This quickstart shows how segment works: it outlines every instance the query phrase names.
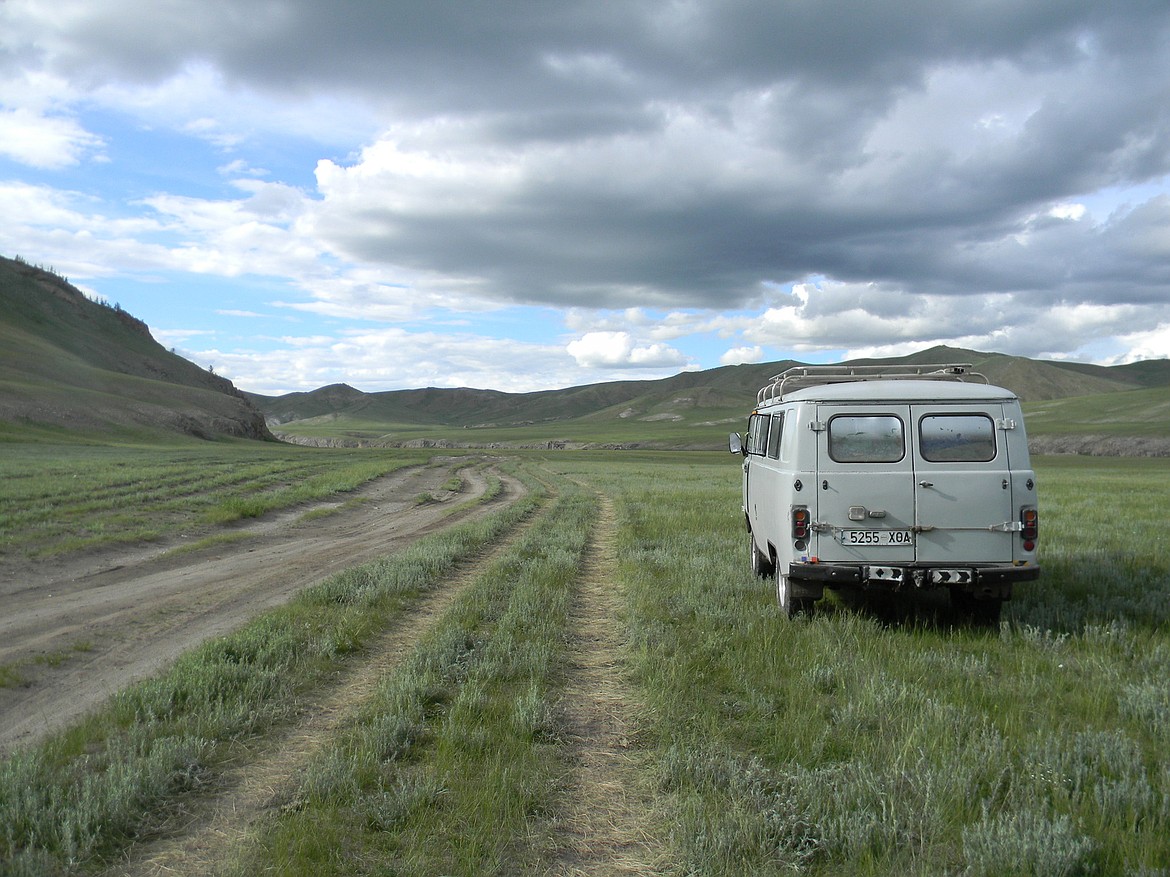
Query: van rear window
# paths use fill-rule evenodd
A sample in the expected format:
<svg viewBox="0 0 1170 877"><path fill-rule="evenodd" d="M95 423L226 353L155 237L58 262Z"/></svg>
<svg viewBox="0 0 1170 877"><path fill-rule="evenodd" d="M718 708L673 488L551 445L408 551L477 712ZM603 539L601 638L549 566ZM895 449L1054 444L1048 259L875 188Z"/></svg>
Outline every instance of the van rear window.
<svg viewBox="0 0 1170 877"><path fill-rule="evenodd" d="M856 463L880 463L897 462L905 456L902 419L892 415L838 415L830 418L828 430L829 455L835 462Z"/></svg>
<svg viewBox="0 0 1170 877"><path fill-rule="evenodd" d="M948 414L944 415L929 415L921 418L919 426L920 437L919 451L924 460L934 462L988 462L996 457L994 424L990 416L975 414Z"/></svg>

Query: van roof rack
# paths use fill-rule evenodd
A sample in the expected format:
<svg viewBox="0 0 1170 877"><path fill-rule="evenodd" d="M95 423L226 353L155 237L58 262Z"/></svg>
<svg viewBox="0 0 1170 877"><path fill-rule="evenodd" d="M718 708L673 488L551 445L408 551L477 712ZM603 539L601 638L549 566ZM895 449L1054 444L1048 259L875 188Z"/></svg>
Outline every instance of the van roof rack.
<svg viewBox="0 0 1170 877"><path fill-rule="evenodd" d="M972 371L969 363L935 364L919 366L887 366L817 365L792 367L769 379L769 383L759 390L757 396L757 405L761 406L797 390L827 384L861 381L890 380L943 380L964 382L973 379L985 384L989 381L984 375Z"/></svg>

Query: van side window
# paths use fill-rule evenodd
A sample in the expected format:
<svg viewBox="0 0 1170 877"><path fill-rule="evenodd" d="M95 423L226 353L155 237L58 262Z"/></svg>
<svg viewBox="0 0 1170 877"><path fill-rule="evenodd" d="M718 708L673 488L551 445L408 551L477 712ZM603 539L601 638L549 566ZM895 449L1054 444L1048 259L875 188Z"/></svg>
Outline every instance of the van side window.
<svg viewBox="0 0 1170 877"><path fill-rule="evenodd" d="M837 462L862 463L897 462L905 456L903 426L901 419L893 415L838 415L830 418L828 432L828 447L830 458Z"/></svg>
<svg viewBox="0 0 1170 877"><path fill-rule="evenodd" d="M935 462L987 462L993 460L996 455L994 424L990 417L979 414L924 415L919 424L919 451L924 460Z"/></svg>
<svg viewBox="0 0 1170 877"><path fill-rule="evenodd" d="M773 415L771 420L767 450L767 456L773 459L779 459L780 451L780 442L784 417L783 413L779 413Z"/></svg>
<svg viewBox="0 0 1170 877"><path fill-rule="evenodd" d="M769 430L769 415L759 414L753 414L750 418L747 445L748 454L762 455L766 452Z"/></svg>

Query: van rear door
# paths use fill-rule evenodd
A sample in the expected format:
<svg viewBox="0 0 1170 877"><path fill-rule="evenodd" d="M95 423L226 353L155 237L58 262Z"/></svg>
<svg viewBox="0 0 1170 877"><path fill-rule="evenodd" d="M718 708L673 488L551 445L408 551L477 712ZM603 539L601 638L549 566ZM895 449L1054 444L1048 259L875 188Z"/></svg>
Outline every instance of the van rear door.
<svg viewBox="0 0 1170 877"><path fill-rule="evenodd" d="M1013 535L1009 530L1013 516L1012 488L1002 404L982 402L961 407L933 404L863 406L819 405L815 428L819 431L814 519L822 526L812 550L824 562L855 562L878 565L918 562L928 564L1012 562Z"/></svg>
<svg viewBox="0 0 1170 877"><path fill-rule="evenodd" d="M1004 420L1003 405L991 403L961 408L913 405L915 486L917 494L917 559L923 563L984 562L1011 562L1014 535L1006 530L1013 518L1012 485L1006 440L1000 427Z"/></svg>
<svg viewBox="0 0 1170 877"><path fill-rule="evenodd" d="M812 549L821 561L890 564L914 562L915 485L911 411L909 405L884 405L879 406L820 404L813 428L818 432L814 519L822 526Z"/></svg>

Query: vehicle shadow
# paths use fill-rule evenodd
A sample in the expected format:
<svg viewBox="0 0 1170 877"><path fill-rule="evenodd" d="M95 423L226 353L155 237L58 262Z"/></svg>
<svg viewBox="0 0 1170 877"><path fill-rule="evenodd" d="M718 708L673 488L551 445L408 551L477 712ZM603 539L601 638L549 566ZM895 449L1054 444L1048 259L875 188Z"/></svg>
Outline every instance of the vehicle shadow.
<svg viewBox="0 0 1170 877"><path fill-rule="evenodd" d="M1016 588L1013 598L1003 604L1002 614L986 611L988 607L955 605L946 590L826 589L824 598L815 604L814 614L828 614L838 611L859 612L890 628L968 629L999 630L1001 619L1014 627L1025 627L1057 634L1078 635L1091 628L1119 626L1136 630L1164 631L1170 620L1170 567L1151 558L1097 550L1089 550L1047 562L1040 580Z"/></svg>
<svg viewBox="0 0 1170 877"><path fill-rule="evenodd" d="M935 589L922 591L906 590L851 589L826 590L824 598L816 604L815 612L827 614L842 611L858 613L874 619L887 628L923 628L935 630L947 630L955 628L999 630L999 613L959 606L952 602L948 591Z"/></svg>

